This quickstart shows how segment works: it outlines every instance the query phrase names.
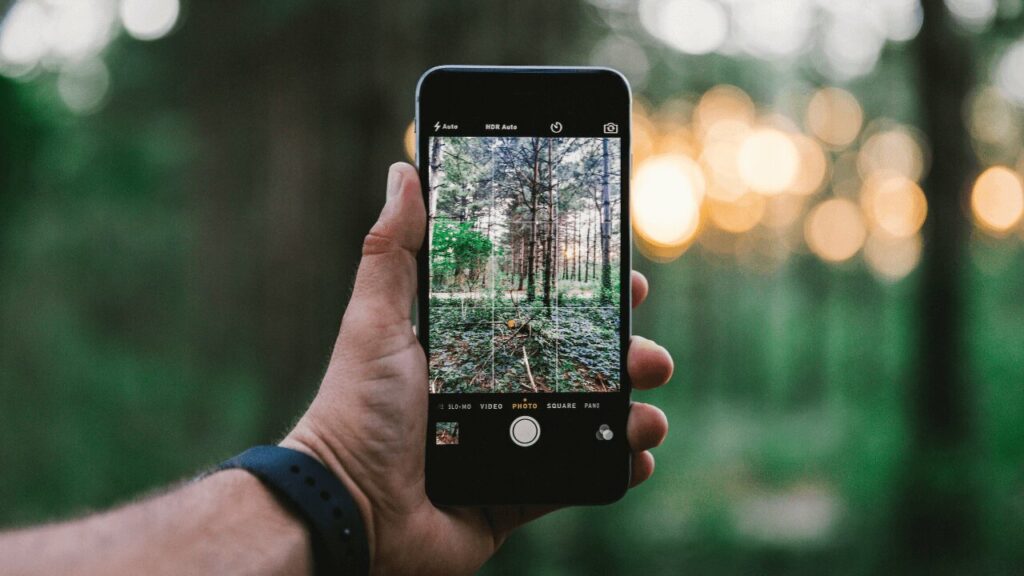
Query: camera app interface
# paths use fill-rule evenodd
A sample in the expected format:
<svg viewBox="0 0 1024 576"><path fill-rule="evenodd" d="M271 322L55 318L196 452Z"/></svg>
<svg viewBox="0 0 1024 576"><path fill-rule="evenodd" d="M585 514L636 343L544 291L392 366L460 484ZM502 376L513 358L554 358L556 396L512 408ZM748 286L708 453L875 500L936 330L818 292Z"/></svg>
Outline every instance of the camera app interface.
<svg viewBox="0 0 1024 576"><path fill-rule="evenodd" d="M545 408L583 409L575 403L547 402L565 394L618 392L621 388L620 367L621 140L617 137L433 136L428 140L429 164L429 390L436 399L461 394L501 394ZM437 426L438 444L458 444L458 428ZM518 434L533 442L540 428Z"/></svg>

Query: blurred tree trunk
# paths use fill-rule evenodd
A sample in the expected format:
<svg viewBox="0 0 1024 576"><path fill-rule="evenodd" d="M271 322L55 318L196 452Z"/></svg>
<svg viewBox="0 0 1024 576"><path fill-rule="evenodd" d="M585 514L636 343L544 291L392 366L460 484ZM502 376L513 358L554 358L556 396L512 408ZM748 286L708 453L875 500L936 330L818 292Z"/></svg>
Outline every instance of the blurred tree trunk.
<svg viewBox="0 0 1024 576"><path fill-rule="evenodd" d="M924 249L921 275L920 324L917 378L910 394L910 443L899 509L899 536L902 568L913 574L965 574L976 558L977 498L971 478L973 396L963 367L967 359L963 338L965 248L969 227L963 207L964 194L975 168L962 113L974 77L971 52L965 36L955 30L942 0L924 0L924 23L918 39L920 107L933 153L932 167L923 185L929 200L929 220L924 229Z"/></svg>
<svg viewBox="0 0 1024 576"><path fill-rule="evenodd" d="M339 3L316 0L282 3L225 2L190 3L186 24L173 40L183 44L181 69L190 71L184 82L199 149L189 200L196 224L190 274L198 365L210 370L209 384L218 385L215 366L246 365L266 383L261 440L273 440L310 398L325 367L349 291L364 236L383 203L387 165L402 158L402 133L413 116L416 79L429 67L445 63L510 64L557 64L574 52L580 5L536 0L483 4L469 1L426 3L412 0L384 3Z"/></svg>

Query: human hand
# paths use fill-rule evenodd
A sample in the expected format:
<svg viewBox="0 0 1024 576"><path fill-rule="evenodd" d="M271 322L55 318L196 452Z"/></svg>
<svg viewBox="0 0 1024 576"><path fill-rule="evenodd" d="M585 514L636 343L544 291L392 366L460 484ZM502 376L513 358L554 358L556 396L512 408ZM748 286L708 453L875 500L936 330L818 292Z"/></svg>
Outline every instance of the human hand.
<svg viewBox="0 0 1024 576"><path fill-rule="evenodd" d="M427 498L424 486L424 461L428 397L427 366L424 352L411 327L411 305L416 295L416 256L425 234L426 216L417 170L409 164L393 164L388 175L387 202L378 220L365 239L357 277L325 377L313 404L280 445L304 451L319 459L343 481L360 507L370 542L371 565L373 573L471 574L493 555L513 529L554 509L545 507L437 508ZM649 450L661 444L669 427L664 412L649 404L632 403L626 431L632 452L632 486L645 481L654 471L654 459ZM674 365L666 349L642 337L632 336L626 364L634 389L652 389L669 381ZM632 272L632 303L635 308L645 299L649 287L642 274Z"/></svg>

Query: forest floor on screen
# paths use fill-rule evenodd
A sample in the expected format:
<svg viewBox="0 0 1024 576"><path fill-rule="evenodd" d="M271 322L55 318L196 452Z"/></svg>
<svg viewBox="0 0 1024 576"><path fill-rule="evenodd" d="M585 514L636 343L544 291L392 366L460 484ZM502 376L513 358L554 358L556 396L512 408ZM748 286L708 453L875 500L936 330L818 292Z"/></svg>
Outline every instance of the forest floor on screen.
<svg viewBox="0 0 1024 576"><path fill-rule="evenodd" d="M619 390L620 332L620 146L617 138L450 137L430 139L430 270L429 343L431 392L607 392Z"/></svg>

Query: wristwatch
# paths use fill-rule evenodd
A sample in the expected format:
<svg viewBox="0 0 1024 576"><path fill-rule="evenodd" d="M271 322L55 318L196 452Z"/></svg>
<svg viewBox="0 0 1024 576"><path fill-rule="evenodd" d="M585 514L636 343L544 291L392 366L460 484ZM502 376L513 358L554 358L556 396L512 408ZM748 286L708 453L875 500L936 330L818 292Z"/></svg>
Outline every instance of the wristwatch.
<svg viewBox="0 0 1024 576"><path fill-rule="evenodd" d="M364 575L369 573L369 556L368 541L360 512L354 500L342 482L314 458L302 452L278 446L263 445L254 447L221 463L215 470L244 469L259 478L284 506L305 522L311 536L315 575Z"/></svg>

